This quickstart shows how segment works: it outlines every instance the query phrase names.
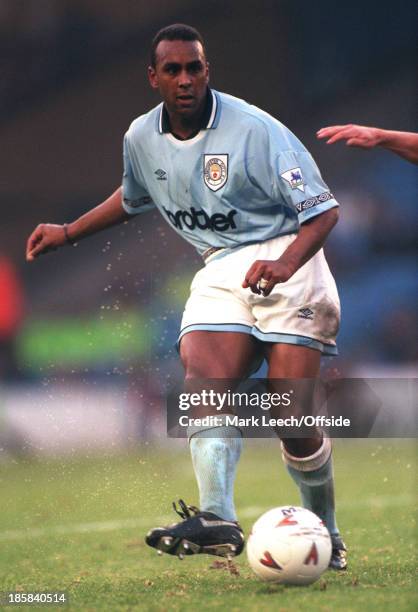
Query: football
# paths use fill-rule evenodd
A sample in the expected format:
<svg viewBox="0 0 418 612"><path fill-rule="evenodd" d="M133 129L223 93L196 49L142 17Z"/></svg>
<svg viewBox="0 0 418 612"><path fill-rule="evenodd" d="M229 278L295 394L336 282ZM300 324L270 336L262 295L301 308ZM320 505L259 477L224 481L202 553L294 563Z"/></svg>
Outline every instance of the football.
<svg viewBox="0 0 418 612"><path fill-rule="evenodd" d="M250 566L259 578L266 581L292 585L306 585L315 582L327 568L330 560L332 547L330 535L320 518L310 511L300 507L285 506L272 509L261 516L253 525L247 544L247 555Z"/></svg>

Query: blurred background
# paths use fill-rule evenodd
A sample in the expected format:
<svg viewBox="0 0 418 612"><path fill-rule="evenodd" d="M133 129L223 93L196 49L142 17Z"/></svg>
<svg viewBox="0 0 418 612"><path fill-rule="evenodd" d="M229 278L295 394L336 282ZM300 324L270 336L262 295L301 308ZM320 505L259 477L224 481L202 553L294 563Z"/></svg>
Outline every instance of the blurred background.
<svg viewBox="0 0 418 612"><path fill-rule="evenodd" d="M0 457L130 446L141 440L165 440L164 392L182 373L174 344L190 282L201 263L193 248L180 239L157 213L146 213L133 221L28 264L24 260L25 241L37 223L70 221L104 199L121 183L123 135L134 118L160 102L146 81L150 42L156 31L171 22L186 22L200 30L206 42L213 88L241 97L269 112L288 126L310 149L333 193L341 203L341 219L327 243L326 254L340 290L343 318L339 341L340 356L325 366L351 376L416 377L418 342L416 231L418 218L416 167L385 150L361 151L340 144L328 147L314 135L321 126L350 122L415 132L414 64L415 38L412 0L404 0L395 7L391 1L311 2L300 0L205 0L106 1L88 0L0 0L0 193L2 202L0 256Z"/></svg>

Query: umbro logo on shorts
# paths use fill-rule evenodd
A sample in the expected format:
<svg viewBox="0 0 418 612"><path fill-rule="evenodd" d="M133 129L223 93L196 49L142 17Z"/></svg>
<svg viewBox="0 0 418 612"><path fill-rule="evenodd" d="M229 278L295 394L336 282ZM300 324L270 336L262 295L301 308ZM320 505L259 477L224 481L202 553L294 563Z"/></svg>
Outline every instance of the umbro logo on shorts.
<svg viewBox="0 0 418 612"><path fill-rule="evenodd" d="M203 210L197 210L193 207L190 208L190 212L179 210L175 214L163 207L166 214L172 225L178 229L183 230L184 226L189 229L193 230L197 228L202 230L209 229L212 231L218 231L222 232L231 229L236 229L236 225L233 217L237 214L237 210L232 210L226 215L222 213L216 213L210 216Z"/></svg>
<svg viewBox="0 0 418 612"><path fill-rule="evenodd" d="M303 309L299 309L298 318L308 319L309 320L313 320L313 318L314 312L309 308L301 308Z"/></svg>

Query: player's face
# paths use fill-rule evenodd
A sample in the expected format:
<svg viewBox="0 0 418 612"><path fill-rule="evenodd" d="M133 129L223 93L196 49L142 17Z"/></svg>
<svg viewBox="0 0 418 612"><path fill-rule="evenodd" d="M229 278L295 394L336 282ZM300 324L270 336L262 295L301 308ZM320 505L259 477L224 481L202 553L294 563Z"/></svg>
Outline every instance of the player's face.
<svg viewBox="0 0 418 612"><path fill-rule="evenodd" d="M191 117L200 111L204 102L209 78L209 71L208 66L201 43L197 41L174 41L162 40L158 45L156 51L156 68L149 67L148 74L151 86L159 91L170 115L171 114Z"/></svg>

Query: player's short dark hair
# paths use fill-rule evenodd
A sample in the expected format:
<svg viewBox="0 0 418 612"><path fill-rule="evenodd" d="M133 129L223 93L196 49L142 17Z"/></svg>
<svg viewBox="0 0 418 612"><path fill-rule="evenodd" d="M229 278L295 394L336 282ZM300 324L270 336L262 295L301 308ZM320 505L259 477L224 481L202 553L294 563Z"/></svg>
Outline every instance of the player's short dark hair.
<svg viewBox="0 0 418 612"><path fill-rule="evenodd" d="M200 42L206 55L203 39L200 33L194 28L184 24L177 23L165 27L158 31L156 35L154 36L151 47L151 65L154 69L156 65L156 49L159 43L163 40L176 41L176 40L187 41L196 41Z"/></svg>

